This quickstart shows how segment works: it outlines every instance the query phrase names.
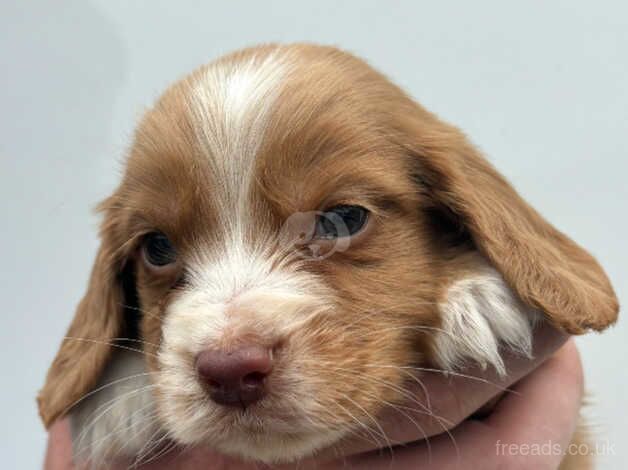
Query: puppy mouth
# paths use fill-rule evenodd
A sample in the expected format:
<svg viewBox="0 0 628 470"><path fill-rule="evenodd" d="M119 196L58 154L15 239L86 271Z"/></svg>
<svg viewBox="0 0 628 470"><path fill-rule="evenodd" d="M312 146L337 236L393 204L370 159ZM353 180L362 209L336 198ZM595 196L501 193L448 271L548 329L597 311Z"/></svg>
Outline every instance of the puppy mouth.
<svg viewBox="0 0 628 470"><path fill-rule="evenodd" d="M232 408L222 410L220 424L228 424L233 432L236 432L251 435L296 435L309 434L309 432L300 425L298 417L290 415L283 410L276 409L272 410L260 410L260 406L253 405L247 408L237 409ZM211 423L212 427L218 423Z"/></svg>
<svg viewBox="0 0 628 470"><path fill-rule="evenodd" d="M286 462L309 455L332 444L344 435L339 426L327 421L316 406L316 393L312 390L314 379L303 376L293 368L286 368L284 364L275 364L273 371L264 377L259 374L244 378L236 384L232 381L210 381L199 374L198 369L183 368L177 372L186 374L189 380L183 380L181 375L162 373L157 377L168 381L159 383L158 406L161 419L172 440L183 446L198 446L210 448L220 453L267 463ZM180 386L185 382L190 384L185 387ZM195 384L189 381L193 376Z"/></svg>
<svg viewBox="0 0 628 470"><path fill-rule="evenodd" d="M311 429L294 416L290 419L269 416L261 417L250 408L245 411L240 410L231 412L231 424L223 423L220 431L205 440L206 445L220 452L242 458L269 464L284 463L305 457L331 445L341 439L346 433L335 430L325 429ZM214 431L217 431L216 423L213 423Z"/></svg>
<svg viewBox="0 0 628 470"><path fill-rule="evenodd" d="M216 395L209 394L210 400L205 399L204 406L211 410L210 426L218 426L227 425L233 431L253 435L269 434L278 435L293 435L308 434L312 431L305 424L304 410L298 407L298 403L304 401L297 398L289 400L272 391L273 386L269 386L262 397L258 389L242 390L232 395L224 395L222 391Z"/></svg>
<svg viewBox="0 0 628 470"><path fill-rule="evenodd" d="M271 396L252 404L241 406L228 406L212 404L213 411L208 418L194 427L204 436L196 444L208 447L224 454L268 464L287 463L314 453L319 450L333 444L345 434L322 427L318 428L312 426L302 412L282 406ZM204 433L199 428L204 429Z"/></svg>

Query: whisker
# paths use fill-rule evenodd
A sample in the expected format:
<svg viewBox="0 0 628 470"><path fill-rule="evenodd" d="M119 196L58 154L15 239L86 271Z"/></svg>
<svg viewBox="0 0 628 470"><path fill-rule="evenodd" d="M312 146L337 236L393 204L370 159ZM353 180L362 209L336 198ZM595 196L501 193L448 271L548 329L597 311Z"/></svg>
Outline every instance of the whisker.
<svg viewBox="0 0 628 470"><path fill-rule="evenodd" d="M345 326L348 328L352 326L373 316L400 309L403 307L407 307L408 310L412 310L418 306L431 306L438 305L438 303L429 301L424 301L422 302L413 302L410 304L409 302L405 302L392 305L389 305L384 308L371 309L367 310L355 320Z"/></svg>
<svg viewBox="0 0 628 470"><path fill-rule="evenodd" d="M149 437L146 442L139 451L136 456L134 460L134 464L144 463L142 464L149 463L143 460L148 457L152 451L158 448L159 444L164 441L168 437L167 433L162 432L164 431L158 427ZM161 437L155 438L161 433L164 433Z"/></svg>
<svg viewBox="0 0 628 470"><path fill-rule="evenodd" d="M143 376L150 375L150 372L146 372L144 373L140 373L118 379L103 385L85 394L67 407L65 409L62 414L63 415L67 414L69 410L89 397L109 387L121 382L135 378Z"/></svg>
<svg viewBox="0 0 628 470"><path fill-rule="evenodd" d="M437 416L415 397L407 390L388 381L367 375L362 374L361 378L368 380L374 383L378 383L389 389L394 391L410 401L418 405L423 411L413 410L416 412L430 416L436 419L443 420L444 418ZM353 377L349 369L336 368L330 371L331 372L344 377ZM450 425L454 423L446 423Z"/></svg>
<svg viewBox="0 0 628 470"><path fill-rule="evenodd" d="M352 399L347 395L343 397L362 411L375 425L377 429L379 434L384 438L387 447L390 451L393 456L393 449L392 444L390 440L382 427L376 419L363 407Z"/></svg>
<svg viewBox="0 0 628 470"><path fill-rule="evenodd" d="M406 330L423 332L424 331L429 332L433 332L442 333L454 338L457 336L453 333L437 327L433 327L425 325L406 325L404 326L394 326L382 328L378 328L367 331L359 335L353 335L351 339L356 339L363 338L375 335L381 335L382 333L394 331L402 331Z"/></svg>
<svg viewBox="0 0 628 470"><path fill-rule="evenodd" d="M449 428L453 426L453 423L446 419L435 414L413 396L409 391L390 383L387 381L366 375L360 376L373 382L382 384L382 385L395 391L410 401L417 404L423 411L417 410L412 410L413 412L429 416L436 420L445 433L447 433L452 442L458 451L457 444L454 437ZM354 372L347 369L336 368L330 372L346 377L354 377ZM346 371L343 375L340 371Z"/></svg>
<svg viewBox="0 0 628 470"><path fill-rule="evenodd" d="M405 370L408 375L407 371L412 370L436 373L444 375L449 375L468 379L491 385L501 392L516 394L520 394L517 391L483 377L471 375L449 370L417 366L400 366L392 364L362 364L360 366L376 368L391 368ZM336 364L329 361L308 359L304 358L299 360L299 362L305 364L313 364L318 366L322 365L333 368L337 368ZM416 375L412 378L416 379ZM425 390L424 386L421 387ZM426 397L428 396L426 392Z"/></svg>
<svg viewBox="0 0 628 470"><path fill-rule="evenodd" d="M158 344L135 338L119 337L114 337L116 338L111 338L111 341L119 341L132 342L149 345L158 348L160 347L160 344Z"/></svg>
<svg viewBox="0 0 628 470"><path fill-rule="evenodd" d="M134 425L133 421L129 424L121 423L104 436L90 443L90 447L83 446L83 442L87 435L82 433L77 439L77 443L76 448L81 450L75 454L76 459L89 450L91 450L90 458L93 459L95 453L99 453L103 457L107 455L107 452L96 452L100 445L116 434L131 429ZM140 414L152 404L148 404L136 410L131 413L131 417ZM152 414L148 416L147 420L150 424L155 421L155 416Z"/></svg>
<svg viewBox="0 0 628 470"><path fill-rule="evenodd" d="M157 313L142 309L142 308L135 306L129 305L122 303L118 303L119 306L130 310L136 311L140 313L145 316L157 319L161 319L161 315L157 314Z"/></svg>
<svg viewBox="0 0 628 470"><path fill-rule="evenodd" d="M366 364L365 367L381 367L394 368L427 372L437 373L454 376L476 381L490 385L496 388L501 392L510 393L516 395L520 395L520 392L484 378L452 371L434 368L430 368L415 366L403 366L371 364Z"/></svg>
<svg viewBox="0 0 628 470"><path fill-rule="evenodd" d="M136 394L149 390L155 387L155 385L149 385L138 388L115 397L99 407L90 415L90 417L99 412L102 408L106 408L92 419L89 420L89 424L84 427L77 438L77 442L81 442L87 434L103 416L105 416L118 402L131 397Z"/></svg>
<svg viewBox="0 0 628 470"><path fill-rule="evenodd" d="M146 465L154 461L158 460L177 448L178 444L176 442L172 441L168 444L160 451L159 451L148 459L141 462L142 465ZM163 441L168 439L168 435L166 435L157 442L156 446L159 446ZM152 448L151 451L152 453Z"/></svg>
<svg viewBox="0 0 628 470"><path fill-rule="evenodd" d="M371 392L367 394L376 401L385 405L392 408L401 414L413 424L419 431L422 435L424 440L426 441L426 445L428 450L428 456L431 463L431 446L429 438L423 427L419 425L417 421L404 410L421 413L419 410L401 405L398 405L385 400L381 399Z"/></svg>
<svg viewBox="0 0 628 470"><path fill-rule="evenodd" d="M147 429L151 426L158 422L157 416L155 412L153 411L145 418L144 422L141 426L136 432L136 435L140 435ZM123 433L127 431L132 429L136 424L132 423L125 426L119 425L115 429L102 439L99 441L104 441L116 434ZM110 452L105 453L100 455L105 455L108 459L113 460L117 457L120 452L122 452L123 448L119 448L116 452L110 455ZM142 407L132 414L134 415L140 413L151 404ZM109 449L110 449L112 444L110 444Z"/></svg>
<svg viewBox="0 0 628 470"><path fill-rule="evenodd" d="M368 439L366 440L376 445L377 448L381 448L382 444L377 438L375 432L368 426L358 419L345 407L336 401L335 404L339 407L357 424L363 429L364 429L371 438L370 440ZM346 395L343 397L346 398Z"/></svg>
<svg viewBox="0 0 628 470"><path fill-rule="evenodd" d="M105 345L121 349L136 352L142 354L149 355L157 358L157 355L140 349L129 347L111 342L93 339L76 337L65 336L63 339L66 340L70 340L88 342L98 344Z"/></svg>

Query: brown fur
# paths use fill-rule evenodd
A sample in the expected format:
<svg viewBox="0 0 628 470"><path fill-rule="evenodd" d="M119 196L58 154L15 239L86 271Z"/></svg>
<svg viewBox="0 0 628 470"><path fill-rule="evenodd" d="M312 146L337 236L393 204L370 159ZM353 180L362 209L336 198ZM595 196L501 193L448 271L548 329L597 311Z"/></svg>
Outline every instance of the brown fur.
<svg viewBox="0 0 628 470"><path fill-rule="evenodd" d="M367 369L371 363L401 365L430 363L433 345L430 333L409 332L408 326L439 327L438 305L452 281L462 276L475 248L495 266L526 305L543 311L554 325L572 334L603 329L616 320L618 303L608 280L594 258L543 219L481 156L459 130L437 119L361 60L332 48L298 45L286 48L284 54L292 58L295 67L278 98L256 160L251 215L259 226L272 226L276 233L294 212L325 209L336 204L359 204L371 210L370 229L346 251L337 253L326 260L301 263L298 267L312 273L334 292L335 315L317 319L308 326L311 334L286 344L283 359L298 357L300 340L321 361L373 376L379 381L402 385L406 379L397 369ZM200 243L221 244L217 209L211 196L221 183L208 167L195 139L193 118L184 106L198 71L170 88L141 122L131 149L124 179L114 195L105 201L102 242L87 292L67 335L83 340L64 340L39 397L40 413L46 426L67 413L72 404L93 387L110 354L107 344L124 334L124 298L119 278L125 266L132 266L142 313L141 330L147 353L153 354L161 340L161 322L167 305L178 292L175 286L184 270L184 260L166 275L153 273L136 256L141 235L157 228L168 235L177 248L180 261L189 258ZM321 399L327 406L324 419L341 424L348 420L341 407L354 409L342 396L349 395L366 410L378 413L382 395L395 402L403 398L376 383L330 377L323 366L314 366L307 372L335 384ZM271 53L273 46L243 51L220 60L229 63ZM250 243L256 243L258 234L250 233ZM149 354L151 369L159 368ZM435 213L444 224L434 223ZM460 239L449 244L449 236Z"/></svg>
<svg viewBox="0 0 628 470"><path fill-rule="evenodd" d="M107 222L103 223L102 236L103 243L97 255L90 279L87 292L77 308L77 312L58 353L49 371L44 388L40 392L38 399L40 414L47 427L58 417L66 414L74 403L95 385L110 355L111 349L109 341L123 334L124 322L122 305L124 300L119 278L122 266L120 256L113 247L119 246L113 239L113 225Z"/></svg>

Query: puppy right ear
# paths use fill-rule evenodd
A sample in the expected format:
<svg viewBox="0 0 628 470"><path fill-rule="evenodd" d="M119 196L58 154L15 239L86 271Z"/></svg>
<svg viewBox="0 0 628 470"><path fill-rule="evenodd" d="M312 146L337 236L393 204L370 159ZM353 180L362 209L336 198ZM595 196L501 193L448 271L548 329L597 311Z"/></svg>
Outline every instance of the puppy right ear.
<svg viewBox="0 0 628 470"><path fill-rule="evenodd" d="M543 313L553 325L570 334L582 334L590 330L602 331L616 321L619 307L617 298L608 278L600 265L590 254L549 223L523 199L507 181L484 158L467 140L460 131L439 121L416 106L414 117L411 121L413 140L410 151L421 178L423 189L437 206L442 207L456 219L456 225L465 228L477 249L503 277L507 284L524 304Z"/></svg>
<svg viewBox="0 0 628 470"><path fill-rule="evenodd" d="M46 428L69 411L72 406L94 387L110 356L113 341L123 333L124 315L124 298L122 280L124 261L114 240L115 218L106 207L107 200L100 207L105 213L105 219L101 231L101 242L91 274L87 291L80 303L70 327L48 372L45 384L38 396L39 412Z"/></svg>

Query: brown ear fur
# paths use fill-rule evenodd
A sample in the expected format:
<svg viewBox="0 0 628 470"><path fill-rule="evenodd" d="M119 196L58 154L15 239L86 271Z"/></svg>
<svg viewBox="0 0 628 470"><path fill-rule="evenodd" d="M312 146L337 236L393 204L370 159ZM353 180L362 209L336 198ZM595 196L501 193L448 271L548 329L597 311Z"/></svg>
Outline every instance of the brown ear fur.
<svg viewBox="0 0 628 470"><path fill-rule="evenodd" d="M413 127L411 133L419 139L407 146L420 162L419 177L435 200L457 216L469 232L477 248L487 257L526 304L544 312L552 324L571 334L580 334L589 329L602 330L614 322L618 314L619 305L611 284L601 267L591 255L543 219L473 147L459 130L444 124L428 113L420 109L420 121L405 122Z"/></svg>
<svg viewBox="0 0 628 470"><path fill-rule="evenodd" d="M120 279L121 263L113 247L112 235L114 222L112 217L107 217L101 231L102 242L93 267L87 291L80 303L67 334L48 372L45 384L38 396L39 413L47 428L56 420L65 415L74 404L94 387L109 357L111 349L110 344L112 340L122 334L124 296Z"/></svg>

